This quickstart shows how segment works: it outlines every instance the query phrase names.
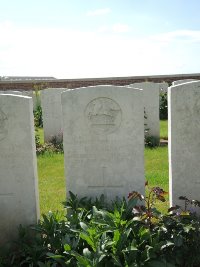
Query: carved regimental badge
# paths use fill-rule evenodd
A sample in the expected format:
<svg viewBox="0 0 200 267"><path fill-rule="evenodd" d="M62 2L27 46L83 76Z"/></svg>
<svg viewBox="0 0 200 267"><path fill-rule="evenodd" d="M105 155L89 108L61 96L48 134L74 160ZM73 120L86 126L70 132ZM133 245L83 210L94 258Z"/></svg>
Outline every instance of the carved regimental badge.
<svg viewBox="0 0 200 267"><path fill-rule="evenodd" d="M118 103L117 103L113 100L109 98L104 97L94 98L91 102L90 101L86 107L85 112L85 116L88 124L91 129L96 133L101 134L103 133L108 134L113 132L117 130L120 126L122 118L122 112L120 107Z"/></svg>
<svg viewBox="0 0 200 267"><path fill-rule="evenodd" d="M0 141L4 139L7 135L8 131L7 130L6 124L7 118L4 112L0 109Z"/></svg>

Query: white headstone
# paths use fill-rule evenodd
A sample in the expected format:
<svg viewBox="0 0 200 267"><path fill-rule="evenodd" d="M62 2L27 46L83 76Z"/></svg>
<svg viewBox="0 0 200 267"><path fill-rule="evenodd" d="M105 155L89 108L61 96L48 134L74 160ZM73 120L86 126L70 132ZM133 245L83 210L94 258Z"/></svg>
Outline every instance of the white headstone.
<svg viewBox="0 0 200 267"><path fill-rule="evenodd" d="M33 98L33 110L34 108L34 103L33 92L32 90L28 91L20 91L22 90L18 91L11 90L7 90L5 91L0 91L0 94L8 94L17 95L28 96Z"/></svg>
<svg viewBox="0 0 200 267"><path fill-rule="evenodd" d="M135 190L144 193L144 111L142 103L143 99L143 91L126 87L108 86L104 86L95 86L69 90L62 93L62 101L64 138L65 164L67 191L71 191L81 197L85 196L94 197L104 194L108 201L117 197L126 197L130 191Z"/></svg>
<svg viewBox="0 0 200 267"><path fill-rule="evenodd" d="M28 97L9 95L0 95L0 212L1 216L0 223L0 245L4 244L6 241L10 241L16 237L19 224L26 225L36 223L39 218L38 190L37 177L37 170L34 135L32 99Z"/></svg>
<svg viewBox="0 0 200 267"><path fill-rule="evenodd" d="M131 87L136 88L143 89L144 93L144 98L145 120L145 126L147 130L148 128L148 135L151 136L155 137L159 139L160 135L160 128L159 109L159 97L160 85L159 83L147 82L143 82L141 83L135 83L130 85Z"/></svg>
<svg viewBox="0 0 200 267"><path fill-rule="evenodd" d="M6 91L0 91L0 94L6 94L19 95L23 95L21 91L8 90Z"/></svg>
<svg viewBox="0 0 200 267"><path fill-rule="evenodd" d="M29 91L22 91L22 95L32 97L33 99L33 91L31 90Z"/></svg>
<svg viewBox="0 0 200 267"><path fill-rule="evenodd" d="M172 81L172 86L173 86L185 83L193 81L198 81L195 79L185 79L181 80L177 80L173 82Z"/></svg>
<svg viewBox="0 0 200 267"><path fill-rule="evenodd" d="M169 164L170 186L170 205L184 205L184 203L178 199L181 196L185 196L190 199L195 199L200 200L200 138L199 140L200 132L200 81L199 81L176 85L169 88L168 108L169 130Z"/></svg>
<svg viewBox="0 0 200 267"><path fill-rule="evenodd" d="M36 110L38 106L41 106L41 90L36 90L34 91L33 92L33 110Z"/></svg>
<svg viewBox="0 0 200 267"><path fill-rule="evenodd" d="M163 83L159 83L160 89L160 93L167 93L168 89L168 85L169 86L167 82L161 82Z"/></svg>
<svg viewBox="0 0 200 267"><path fill-rule="evenodd" d="M44 138L45 143L46 142L51 141L52 138L56 136L57 138L62 139L62 134L63 130L62 124L62 120L61 99L61 93L67 89L65 88L48 88L50 89L45 89L41 91L41 101L43 118Z"/></svg>

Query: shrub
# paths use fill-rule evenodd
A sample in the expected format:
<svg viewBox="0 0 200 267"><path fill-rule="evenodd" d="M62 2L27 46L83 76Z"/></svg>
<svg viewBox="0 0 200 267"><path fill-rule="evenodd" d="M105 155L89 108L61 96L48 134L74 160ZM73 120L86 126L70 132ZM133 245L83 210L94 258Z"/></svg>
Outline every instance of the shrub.
<svg viewBox="0 0 200 267"><path fill-rule="evenodd" d="M63 145L62 134L57 137L56 136L51 139L50 141L43 144L40 143L40 139L38 134L36 132L35 136L36 150L36 154L39 155L46 153L62 153L64 152Z"/></svg>
<svg viewBox="0 0 200 267"><path fill-rule="evenodd" d="M38 133L37 134L37 130L35 130L35 137L36 151L37 149L41 144L40 141L40 137Z"/></svg>
<svg viewBox="0 0 200 267"><path fill-rule="evenodd" d="M36 105L34 112L34 119L35 127L39 127L42 128L43 126L42 111L40 97L40 91L43 89L47 88L47 84L45 83L41 83L43 84L35 85L34 86L34 90Z"/></svg>
<svg viewBox="0 0 200 267"><path fill-rule="evenodd" d="M94 266L98 267L109 266L109 267L116 266L126 267L133 266L159 267L164 266L196 267L200 266L200 224L199 219L188 211L182 210L177 206L169 209L170 214L164 215L155 209L154 205L156 201L165 201L165 193L162 188L156 187L150 188L147 183L148 193L146 197L137 192L133 191L129 194L128 199L119 199L108 205L103 196L94 200L86 198L79 199L74 194L70 192L70 197L66 203L67 213L65 217L61 217L58 213L50 213L47 215L43 215L43 219L34 227L31 229L35 231L35 237L30 238L28 229L20 227L20 236L17 244L17 248L5 256L0 258L0 267L11 266L37 266L41 267L50 266L83 266L87 267ZM200 202L189 201L186 197L180 198L188 204L196 205L200 205Z"/></svg>
<svg viewBox="0 0 200 267"><path fill-rule="evenodd" d="M42 111L42 109L40 105L37 105L35 110L34 111L34 123L35 127L39 127L42 128L43 126Z"/></svg>
<svg viewBox="0 0 200 267"><path fill-rule="evenodd" d="M150 148L154 148L158 146L159 146L160 141L158 137L152 136L150 136L146 135L145 138L145 146Z"/></svg>
<svg viewBox="0 0 200 267"><path fill-rule="evenodd" d="M168 105L167 92L165 93L160 93L160 119L165 120L169 119L168 118Z"/></svg>
<svg viewBox="0 0 200 267"><path fill-rule="evenodd" d="M63 153L63 134L62 132L60 133L56 136L53 136L50 141L51 144L59 151Z"/></svg>

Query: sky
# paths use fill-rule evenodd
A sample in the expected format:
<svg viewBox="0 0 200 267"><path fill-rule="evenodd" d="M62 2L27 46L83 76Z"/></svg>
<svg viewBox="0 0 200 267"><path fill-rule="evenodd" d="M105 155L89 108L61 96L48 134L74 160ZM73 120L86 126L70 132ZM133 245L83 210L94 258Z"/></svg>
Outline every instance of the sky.
<svg viewBox="0 0 200 267"><path fill-rule="evenodd" d="M112 77L193 73L200 73L200 0L56 0L0 0L0 76L52 76L58 78L81 78Z"/></svg>

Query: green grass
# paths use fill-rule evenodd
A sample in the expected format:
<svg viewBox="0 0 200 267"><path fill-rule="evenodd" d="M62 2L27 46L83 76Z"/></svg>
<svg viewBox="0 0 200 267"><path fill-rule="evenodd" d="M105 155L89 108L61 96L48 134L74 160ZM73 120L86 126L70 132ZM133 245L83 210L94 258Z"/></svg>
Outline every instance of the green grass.
<svg viewBox="0 0 200 267"><path fill-rule="evenodd" d="M168 157L168 147L166 146L164 147L159 147L155 149L151 149L147 148L145 150L145 178L149 183L150 186L159 186L167 192L169 191L169 184ZM161 203L160 201L157 205L157 208L165 213L169 205L169 199L170 198L166 197L167 202Z"/></svg>
<svg viewBox="0 0 200 267"><path fill-rule="evenodd" d="M51 210L51 211L62 210L63 208L62 202L65 201L66 195L66 191L64 175L64 158L63 154L53 154L51 155L48 154L44 155L38 156L38 170L39 186L40 208L41 214L46 213Z"/></svg>
<svg viewBox="0 0 200 267"><path fill-rule="evenodd" d="M44 133L43 128L38 128L38 127L35 129L36 133L37 134L38 134L40 139L40 143L43 144L44 142Z"/></svg>
<svg viewBox="0 0 200 267"><path fill-rule="evenodd" d="M160 137L161 139L165 139L168 140L168 120L160 120Z"/></svg>

